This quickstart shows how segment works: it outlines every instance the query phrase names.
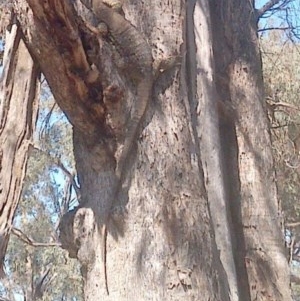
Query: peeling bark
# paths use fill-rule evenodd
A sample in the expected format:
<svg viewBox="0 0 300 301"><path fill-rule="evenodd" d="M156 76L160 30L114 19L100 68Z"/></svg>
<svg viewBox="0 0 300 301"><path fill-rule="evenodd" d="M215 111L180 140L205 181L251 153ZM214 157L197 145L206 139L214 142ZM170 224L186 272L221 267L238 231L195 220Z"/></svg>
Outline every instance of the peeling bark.
<svg viewBox="0 0 300 301"><path fill-rule="evenodd" d="M268 300L290 300L287 275L278 270L287 268L282 249L270 143L267 120L264 113L262 84L255 32L255 17L248 2L192 0L184 7L181 2L165 0L144 2L133 1L123 6L124 14L148 40L153 50L154 64L164 58L182 54L181 67L176 66L158 79L153 89L153 98L143 124L143 132L138 141L138 148L130 160L128 175L116 200L114 194L117 181L115 171L126 130L125 126L132 104L136 99L136 85L128 74L128 64L122 70L117 58L118 51L108 35L101 36L90 30L87 22L95 17L82 6L72 7L71 1L49 1L27 0L14 0L15 8L28 49L41 68L57 102L73 125L74 152L81 192L80 206L64 215L60 225L62 246L81 262L86 300L99 300L100 295L105 300L151 299L222 300ZM103 262L104 238L101 229L111 213L107 241L107 263ZM109 296L105 292L103 264L107 264ZM262 242L262 232L271 247ZM82 21L81 14L90 14Z"/></svg>
<svg viewBox="0 0 300 301"><path fill-rule="evenodd" d="M7 33L4 57L4 67L1 82L0 115L0 270L3 277L3 262L12 225L14 215L19 202L22 189L22 185L25 173L28 156L28 149L31 142L37 116L37 112L39 85L37 81L39 72L21 38L21 33L17 26L13 25L10 33Z"/></svg>
<svg viewBox="0 0 300 301"><path fill-rule="evenodd" d="M71 14L68 0L62 4L55 1L46 4L31 0L27 9L21 1L16 1L18 14L29 49L38 62L60 107L64 110L74 128L74 152L81 189L81 198L79 207L65 216L60 225L62 243L69 251L71 256L77 257L82 262L82 270L85 280L85 295L87 300L97 300L100 295L105 296L104 276L101 264L101 243L99 230L107 214L112 214L113 225L109 226L108 247L108 280L112 295L106 298L120 299L131 296L135 297L138 290L142 300L144 292L153 291L153 283L165 282L164 286L156 292L158 298L165 296L165 291L174 296L189 294L191 298L209 298L219 300L222 286L217 274L211 266L220 266L211 228L204 186L198 169L202 164L195 166L191 161L189 150L193 142L186 123L186 109L184 103L169 100L187 96L180 88L176 68L158 84L156 96L168 119L167 124L175 125L166 129L158 111L153 114L154 122L146 133L140 151L145 154L133 165L136 174L130 173L115 205L113 213L108 212L111 205L115 182L115 169L117 156L117 143L121 145L124 134L124 122L128 116L128 110L123 110L135 100L135 84L126 78L126 72L117 68L112 58L114 50L105 37L96 41L76 16ZM155 41L156 47L155 59L165 58L180 52L182 41L182 24L178 16L185 13L182 7L174 3L164 3L169 17L176 16L175 22L170 18L164 18L152 33L161 39ZM86 76L85 60L76 58L77 54L88 57L87 40L91 40L98 53L97 60L101 88L96 93L101 109L91 118L91 102L86 91L92 91ZM161 185L146 193L146 198L142 203L139 190L147 191L150 185L156 185L156 178L163 179ZM162 255L165 259L161 269L149 273L150 268ZM136 17L136 10L143 11L143 6L133 9L129 6L123 8L129 17ZM171 26L179 34L170 36L157 29ZM121 262L125 259L123 249L128 249L125 270L114 258ZM142 162L144 156L158 164L145 166ZM114 97L112 86L117 86L117 101L112 101ZM72 60L77 68L84 71L74 75ZM157 149L167 155L157 159ZM167 156L169 148L174 150L172 159ZM140 235L135 235L135 225L139 225ZM157 175L148 183L147 174ZM122 95L126 95L126 105L122 104ZM182 182L180 186L171 188L178 181ZM150 10L157 10L154 1ZM154 136L160 137L159 143L155 142ZM84 51L74 51L81 46ZM156 199L162 199L161 203L157 205ZM182 66L182 74L188 71ZM157 145L149 149L149 143ZM153 30L156 23L149 24ZM26 16L21 12L28 10ZM134 24L139 20L131 19ZM198 285L204 290L197 290ZM59 51L63 46L63 54Z"/></svg>
<svg viewBox="0 0 300 301"><path fill-rule="evenodd" d="M233 247L231 236L232 224L228 206L228 197L225 182L226 173L223 169L223 159L219 129L219 125L227 121L228 116L227 112L221 111L225 106L218 93L216 88L215 81L216 76L215 72L213 46L213 33L210 15L209 1L190 1L189 10L190 17L187 18L189 32L189 69L191 82L190 97L192 112L194 129L200 151L209 203L210 211L214 227L216 243L220 253L220 258L223 268L219 272L224 280L223 285L224 292L221 300L230 300L235 301L239 300L237 274L232 251Z"/></svg>
<svg viewBox="0 0 300 301"><path fill-rule="evenodd" d="M233 1L214 1L211 5L213 16L213 22L219 26L213 26L215 35L214 46L215 58L217 69L217 85L224 101L230 101L235 113L232 117L232 122L221 126L222 148L224 155L224 167L227 172L227 182L229 197L229 206L233 223L232 235L236 251L234 255L238 274L240 275L238 283L241 300L291 300L291 295L289 283L289 270L284 248L281 213L276 189L273 158L270 138L269 127L264 100L263 82L260 55L257 36L257 28L255 11L250 2L244 3L237 0Z"/></svg>

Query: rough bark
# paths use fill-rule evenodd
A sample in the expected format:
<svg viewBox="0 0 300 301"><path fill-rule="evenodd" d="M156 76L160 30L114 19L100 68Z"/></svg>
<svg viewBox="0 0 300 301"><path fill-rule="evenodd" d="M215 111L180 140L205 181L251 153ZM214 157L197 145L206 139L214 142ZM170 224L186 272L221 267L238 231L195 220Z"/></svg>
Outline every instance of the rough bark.
<svg viewBox="0 0 300 301"><path fill-rule="evenodd" d="M37 116L37 107L38 103L37 98L39 87L37 81L39 73L24 43L21 39L21 32L16 25L12 25L11 33L7 32L3 65L4 66L1 81L0 108L0 271L3 277L3 263L13 219L21 194L28 156L28 147L31 142Z"/></svg>
<svg viewBox="0 0 300 301"><path fill-rule="evenodd" d="M210 211L214 227L216 242L218 248L220 252L220 257L224 270L222 277L228 281L228 289L231 300L239 300L237 273L234 260L232 237L232 225L231 218L228 206L228 198L226 187L226 173L223 168L223 158L219 128L224 122L228 123L229 112L226 112L226 103L223 103L216 89L216 78L213 47L213 29L211 21L209 1L189 1L188 10L189 14L187 20L187 34L189 42L189 51L188 62L190 77L189 91L190 93L192 123L194 128L194 132L197 138L196 142L200 151L209 203Z"/></svg>
<svg viewBox="0 0 300 301"><path fill-rule="evenodd" d="M171 299L185 296L189 298L219 300L227 300L228 293L219 279L217 271L221 269L215 244L209 216L199 154L195 149L193 138L188 122L189 118L186 106L188 99L187 90L181 90L181 82L185 81L188 71L183 64L180 75L176 67L163 76L156 85L152 104L144 123L145 128L136 159L131 157L132 169L115 204L111 219L114 223L108 226L107 270L110 295L106 298L121 300L139 296L139 300L146 300L149 293L152 299L162 299L168 294ZM50 1L46 3L28 0L30 9L26 8L23 1L15 1L18 15L29 48L34 58L38 61L56 99L74 127L74 151L79 180L81 185L81 198L79 207L66 215L60 226L63 246L69 250L70 254L80 260L85 281L86 300L98 300L100 295L106 296L101 258L102 241L100 230L110 209L115 182L115 168L118 157L116 142L122 144L125 130L124 126L129 110L123 110L136 99L135 83L126 78L126 70L120 71L112 59L114 50L108 40L103 38L98 41L84 26L76 16L68 1ZM147 10L142 3L135 3L124 7L125 14L149 40L156 60L178 54L184 37L183 26L180 16L185 16L185 8L174 2L153 2L147 3ZM100 74L97 84L92 87L86 77L91 68L86 43L89 39L97 41L92 47L97 47L97 68ZM159 14L163 6L166 15L161 19L152 19L152 13ZM91 116L95 96L99 110ZM112 89L113 85L118 92L113 100ZM173 33L165 32L162 28L171 28ZM90 97L89 93L94 87L96 94ZM126 95L126 106L122 99Z"/></svg>
<svg viewBox="0 0 300 301"><path fill-rule="evenodd" d="M263 82L260 55L257 36L257 28L255 11L250 2L234 1L213 1L211 5L214 27L214 49L217 73L216 81L221 101L232 103L233 113L230 122L220 125L220 131L222 139L222 150L224 154L224 168L227 172L228 200L233 223L233 230L232 235L235 239L234 253L239 281L240 299L245 300L291 300L287 259L284 248L281 213L276 190L275 178L269 128L264 100Z"/></svg>
<svg viewBox="0 0 300 301"><path fill-rule="evenodd" d="M154 85L152 101L143 122L143 133L139 138L137 151L132 153L126 179L116 200L114 193L117 182L115 171L126 132L126 121L130 115L130 107L136 99L138 85L127 75L130 65L120 66L117 57L117 42L108 35L98 36L85 23L96 18L79 4L76 12L69 1L50 1L26 0L15 0L15 8L30 52L42 69L57 102L73 125L74 152L81 191L80 205L65 215L60 225L62 246L81 262L86 300L98 300L100 296L108 300L148 299L233 300L290 300L287 274L288 268L283 252L274 179L272 158L267 120L264 111L261 72L253 8L243 1L188 1L186 7L177 1L131 1L123 6L126 18L131 21L151 45L155 65L160 59L180 54L182 58L181 64L162 74ZM105 293L105 280L103 268L103 226L107 221L107 215L111 215L107 239L107 268L109 296ZM77 13L86 15L84 22Z"/></svg>

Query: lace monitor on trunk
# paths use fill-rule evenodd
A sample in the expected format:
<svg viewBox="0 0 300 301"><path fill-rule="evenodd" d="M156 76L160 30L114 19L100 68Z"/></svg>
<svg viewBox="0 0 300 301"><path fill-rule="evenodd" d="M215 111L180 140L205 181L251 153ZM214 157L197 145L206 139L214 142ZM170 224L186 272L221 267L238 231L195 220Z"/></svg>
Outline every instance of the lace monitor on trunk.
<svg viewBox="0 0 300 301"><path fill-rule="evenodd" d="M95 15L99 22L103 23L107 26L109 35L112 37L118 51L122 57L126 59L127 67L127 74L136 86L136 99L134 102L132 113L126 126L127 130L125 133L124 145L117 163L116 174L118 181L110 207L112 208L117 197L128 168L126 165L130 154L137 138L141 124L147 108L151 96L153 84L161 74L175 66L180 66L181 56L177 54L163 59L157 62L154 68L151 48L140 32L123 16L121 2L117 0L86 0L88 1L81 0ZM102 250L103 270L106 292L109 294L107 279L106 262L106 250L107 228L111 216L109 211L104 221L101 232L102 236Z"/></svg>
<svg viewBox="0 0 300 301"><path fill-rule="evenodd" d="M128 63L128 75L136 85L136 99L133 106L133 110L128 122L125 134L124 145L117 163L116 174L118 181L116 190L113 197L116 198L122 185L127 168L126 163L131 152L138 135L141 123L146 111L148 103L152 93L153 77L152 57L151 48L138 30L127 20L119 13L120 9L120 2L113 0L99 1L101 0L91 0L86 3L88 8L92 10L99 21L105 23L108 28L109 34L117 45L118 51L125 58ZM103 271L105 279L105 286L108 295L109 293L107 281L106 262L106 248L107 228L110 217L109 213L102 227L102 247ZM114 201L112 199L112 207Z"/></svg>
<svg viewBox="0 0 300 301"><path fill-rule="evenodd" d="M125 134L124 145L118 161L116 173L120 181L122 181L126 168L126 162L131 151L138 134L140 125L148 104L151 94L153 82L153 77L152 56L151 49L147 42L142 35L133 25L114 9L108 6L114 4L119 10L119 6L117 1L108 0L104 1L96 0L91 0L91 8L100 22L104 22L108 28L109 33L113 38L121 55L126 58L128 66L128 75L136 85L137 94L132 113L127 125L127 130Z"/></svg>

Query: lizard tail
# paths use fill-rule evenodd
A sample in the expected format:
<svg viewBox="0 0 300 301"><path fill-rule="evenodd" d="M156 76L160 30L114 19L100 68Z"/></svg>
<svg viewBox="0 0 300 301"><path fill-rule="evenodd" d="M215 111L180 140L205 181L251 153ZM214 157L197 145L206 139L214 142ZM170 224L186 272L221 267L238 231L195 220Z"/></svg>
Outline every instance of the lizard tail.
<svg viewBox="0 0 300 301"><path fill-rule="evenodd" d="M108 284L107 277L107 268L106 264L107 254L107 225L104 225L102 231L102 263L103 271L105 286L106 292L108 296L109 294Z"/></svg>
<svg viewBox="0 0 300 301"><path fill-rule="evenodd" d="M148 105L149 100L152 90L152 83L151 78L146 77L138 84L137 91L137 99L134 105L132 116L129 122L128 128L125 137L123 149L120 156L118 164L116 173L119 180L122 183L124 179L127 168L126 165L135 142L139 133L140 127Z"/></svg>

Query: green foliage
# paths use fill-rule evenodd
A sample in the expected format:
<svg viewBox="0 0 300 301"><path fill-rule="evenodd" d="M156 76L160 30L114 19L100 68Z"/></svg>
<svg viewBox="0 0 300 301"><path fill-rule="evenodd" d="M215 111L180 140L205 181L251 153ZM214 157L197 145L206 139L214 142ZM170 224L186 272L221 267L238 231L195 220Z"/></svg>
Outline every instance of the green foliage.
<svg viewBox="0 0 300 301"><path fill-rule="evenodd" d="M48 244L58 243L58 227L59 219L67 209L75 204L76 197L68 176L62 170L60 165L65 167L73 175L74 161L72 155L72 141L71 128L65 117L54 102L48 88L45 84L42 90L37 128L35 135L35 147L31 151L21 200L14 221L14 226L22 231L33 242ZM0 295L6 295L17 300L26 296L26 300L82 300L82 282L77 261L69 259L67 253L58 246L34 246L27 243L15 235L11 235L5 262L9 281L1 287L4 291ZM42 283L42 294L36 294Z"/></svg>
<svg viewBox="0 0 300 301"><path fill-rule="evenodd" d="M298 200L300 189L299 181L300 177L299 171L300 163L299 150L300 152L300 101L299 97L300 83L300 46L284 39L284 35L274 32L262 40L263 65L266 95L271 123L271 130L277 175L277 181L279 194L285 214L287 222L299 221L300 213L300 204Z"/></svg>
<svg viewBox="0 0 300 301"><path fill-rule="evenodd" d="M271 125L271 134L277 179L278 194L281 202L286 224L286 234L290 236L290 240L287 244L292 262L291 271L294 279L300 279L299 274L299 264L300 258L297 254L300 243L300 216L300 204L299 200L300 190L300 99L299 95L300 87L300 45L287 40L285 34L281 32L273 32L261 39L261 42L266 98ZM294 280L292 287L295 300L300 300L300 289L298 280Z"/></svg>

